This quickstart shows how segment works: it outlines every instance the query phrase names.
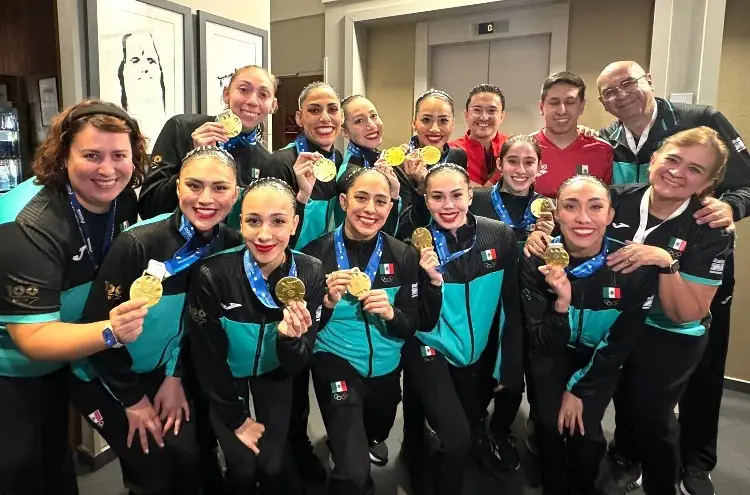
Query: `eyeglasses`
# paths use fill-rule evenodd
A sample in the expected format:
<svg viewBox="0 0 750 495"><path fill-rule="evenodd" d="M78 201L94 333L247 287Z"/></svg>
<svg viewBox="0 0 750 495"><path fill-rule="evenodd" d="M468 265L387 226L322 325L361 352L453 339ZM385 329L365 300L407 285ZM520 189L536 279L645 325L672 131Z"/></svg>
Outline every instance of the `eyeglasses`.
<svg viewBox="0 0 750 495"><path fill-rule="evenodd" d="M620 92L625 93L629 93L633 91L637 88L639 80L643 78L648 74L644 74L637 78L631 77L627 78L614 87L607 88L601 92L601 97L606 101L612 101L618 96Z"/></svg>

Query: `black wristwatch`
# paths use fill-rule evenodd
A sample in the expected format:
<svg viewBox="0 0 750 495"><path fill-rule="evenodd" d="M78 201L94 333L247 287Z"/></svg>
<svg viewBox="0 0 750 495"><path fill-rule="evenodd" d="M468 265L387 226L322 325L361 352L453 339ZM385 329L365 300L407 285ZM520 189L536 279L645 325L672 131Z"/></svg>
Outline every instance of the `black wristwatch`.
<svg viewBox="0 0 750 495"><path fill-rule="evenodd" d="M680 267L679 260L677 259L673 259L669 266L665 268L660 268L659 271L660 274L673 274L678 272Z"/></svg>

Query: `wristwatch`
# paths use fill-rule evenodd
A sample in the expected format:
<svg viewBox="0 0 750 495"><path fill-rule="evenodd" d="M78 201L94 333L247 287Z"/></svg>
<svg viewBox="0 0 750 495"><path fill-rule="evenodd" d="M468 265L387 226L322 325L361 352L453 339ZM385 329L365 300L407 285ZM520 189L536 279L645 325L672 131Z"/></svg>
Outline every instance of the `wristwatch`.
<svg viewBox="0 0 750 495"><path fill-rule="evenodd" d="M665 268L660 268L659 271L660 274L673 274L678 272L680 267L679 260L677 259L673 259L669 266Z"/></svg>
<svg viewBox="0 0 750 495"><path fill-rule="evenodd" d="M123 344L119 342L113 330L110 322L107 322L102 332L102 336L106 347L108 348L119 348L123 346Z"/></svg>

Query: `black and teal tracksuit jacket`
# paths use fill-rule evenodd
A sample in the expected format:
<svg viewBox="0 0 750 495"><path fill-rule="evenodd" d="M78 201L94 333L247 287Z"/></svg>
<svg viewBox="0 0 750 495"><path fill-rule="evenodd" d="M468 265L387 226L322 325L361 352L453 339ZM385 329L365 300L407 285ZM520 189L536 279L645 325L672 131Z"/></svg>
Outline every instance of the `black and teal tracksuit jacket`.
<svg viewBox="0 0 750 495"><path fill-rule="evenodd" d="M165 279L162 283L163 295L157 304L149 308L144 320L142 333L136 340L118 349L110 349L90 356L88 360L92 368L89 373L84 374L77 370L77 376L89 382L97 375L125 408L139 402L146 393L141 384L141 375L157 372L165 376L185 377L182 354L185 341L183 312L191 267ZM163 214L136 224L123 232L112 247L109 254L92 285L83 315L84 321L108 320L110 310L129 299L129 289L133 282L142 275L151 259L163 262L172 258L187 242L179 232L182 213L178 210L170 214ZM190 246L196 249L214 241L205 256L242 244L242 238L236 230L225 225L218 225L210 236L202 236L198 233L191 239Z"/></svg>
<svg viewBox="0 0 750 495"><path fill-rule="evenodd" d="M657 285L657 269L653 267L642 267L629 275L615 272L605 265L586 278L580 278L568 273L572 289L572 300L567 313L558 313L553 306L557 297L549 287L538 268L546 263L538 257L523 258L521 272L522 300L528 336L530 363L533 367L533 356L537 354L554 357L566 352L574 352L589 364L571 375L565 388L579 398L591 396L618 378L618 373L643 331L645 319L653 301ZM572 259L569 268L577 267L586 260ZM610 242L610 252L618 248L617 244Z"/></svg>
<svg viewBox="0 0 750 495"><path fill-rule="evenodd" d="M662 220L649 215L647 228L660 225L646 237L644 244L660 247L668 251L673 258L680 261L680 275L684 280L701 285L720 286L723 280L725 261L732 253L734 248L735 234L724 229L712 229L707 224L698 225L695 221L693 214L703 208L700 200L694 196L683 213L676 217L661 224ZM633 239L640 223L640 204L649 187L646 183L611 188L615 218L608 228L608 236L622 243ZM711 314L699 321L677 323L668 318L663 311L657 297L646 323L657 328L686 335L701 336L709 329Z"/></svg>
<svg viewBox="0 0 750 495"><path fill-rule="evenodd" d="M659 148L665 139L681 131L701 126L706 126L716 130L726 144L730 154L724 179L717 187L716 196L732 206L735 222L750 214L750 155L741 137L724 115L712 106L678 103L673 103L661 98L656 98L657 116L646 141L637 154L633 153L628 144L623 124L618 121L601 130L599 135L614 147L613 184L648 183L648 168L652 154Z"/></svg>
<svg viewBox="0 0 750 495"><path fill-rule="evenodd" d="M63 367L65 362L31 361L15 345L6 329L6 324L34 324L60 321L73 324L80 321L92 281L97 272L78 229L65 191L57 191L51 187L35 185L33 177L0 197L0 237L3 241L0 250L0 355L0 376L13 377L33 377L45 375ZM137 220L137 202L134 190L127 188L118 196L115 208L114 233L115 239L123 229ZM110 214L96 214L83 210L83 216L90 232L93 250L102 254ZM99 253L94 259L102 260ZM75 369L82 363L76 362Z"/></svg>
<svg viewBox="0 0 750 495"><path fill-rule="evenodd" d="M174 212L178 205L178 199L176 195L176 184L183 159L194 147L192 133L204 123L216 121L214 116L199 114L182 114L171 117L164 125L154 145L151 155L151 165L140 191L139 198L139 211L141 219L149 219L162 214ZM259 177L264 164L270 153L261 142L251 146L236 146L228 150L237 163L237 176L239 187L244 187ZM239 225L239 203L227 218L227 223L235 227Z"/></svg>
<svg viewBox="0 0 750 495"><path fill-rule="evenodd" d="M310 198L305 205L297 204L297 212L300 216L297 241L293 248L301 249L315 239L333 230L334 226L334 209L338 201L338 193L335 179L328 182L316 181ZM266 161L260 173L261 178L266 177L276 177L286 182L294 190L295 194L300 190L293 167L299 154L293 141L287 146L274 152ZM317 152L325 156L329 156L331 152L326 151L308 140L309 152ZM340 152L334 149L332 161L336 164L337 173L341 166L343 158Z"/></svg>
<svg viewBox="0 0 750 495"><path fill-rule="evenodd" d="M441 288L442 304L437 325L429 332L418 332L417 337L422 343L433 348L445 356L450 364L457 367L465 367L477 362L490 341L499 343L495 364L494 375L500 384L511 386L523 386L522 371L523 337L518 278L519 251L514 233L507 225L492 219L468 214L467 223L458 229L455 235L440 229L445 235L451 254L467 248L476 240L470 251L447 264L444 268L443 277L444 282ZM403 226L402 235L409 237L414 229L423 224L423 219L411 220L411 216ZM434 305L427 297L423 304Z"/></svg>
<svg viewBox="0 0 750 495"><path fill-rule="evenodd" d="M502 178L498 183L490 187L485 187L473 189L473 199L469 209L472 214L502 221L494 205L492 198L492 193L494 189L498 190L503 203L514 225L520 225L529 206L535 199L543 196L535 192L532 185L528 194L524 196L516 196L506 192L499 191L502 184ZM529 234L535 229L536 217L532 223L523 227L512 227L520 248L522 249Z"/></svg>
<svg viewBox="0 0 750 495"><path fill-rule="evenodd" d="M362 304L347 292L331 311L324 306L315 352L326 352L340 357L348 361L360 375L366 378L383 376L400 367L400 351L405 340L414 334L416 330L435 321L439 308L420 318L419 300L421 296L420 289L418 257L416 251L387 234L383 233L383 250L372 286L373 290L384 289L394 310L394 318L389 321L363 311ZM304 251L308 254L321 260L325 273L331 273L338 270L333 232L308 244ZM364 272L376 245L377 236L367 241L354 241L344 236L344 243L350 266Z"/></svg>
<svg viewBox="0 0 750 495"><path fill-rule="evenodd" d="M286 260L267 277L267 286L276 304L283 308L274 292L277 282L289 274L292 256L296 264L297 276L306 286L305 300L312 319L312 325L300 339L279 335L278 325L283 319L282 309L267 308L255 295L246 276L243 259L246 247L238 246L208 258L192 271L187 306L187 317L191 352L198 379L219 418L232 430L238 428L248 417L235 389L235 380L253 378L280 369L290 376L296 374L308 363L318 333L325 283L320 261L296 251L286 250Z"/></svg>
<svg viewBox="0 0 750 495"><path fill-rule="evenodd" d="M339 167L336 179L337 194L346 194L346 186L349 176L357 170L364 167L368 168L372 168L380 155L380 151L362 147L350 142L343 156L343 161L341 167ZM393 205L385 224L381 230L386 233L393 235L397 232L399 216L403 208L404 201L400 196L398 200L392 200ZM335 225L341 225L345 217L345 213L340 206L340 202L334 201L334 221ZM393 167L401 185L407 178L401 167Z"/></svg>

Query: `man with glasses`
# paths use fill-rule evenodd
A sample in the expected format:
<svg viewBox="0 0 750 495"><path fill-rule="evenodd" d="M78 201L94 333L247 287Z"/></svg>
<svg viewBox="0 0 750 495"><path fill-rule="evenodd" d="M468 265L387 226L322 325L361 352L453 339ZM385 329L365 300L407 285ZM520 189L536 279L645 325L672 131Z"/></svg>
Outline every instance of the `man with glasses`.
<svg viewBox="0 0 750 495"><path fill-rule="evenodd" d="M631 61L619 61L608 65L597 79L600 100L606 110L618 119L599 134L614 146L613 184L648 183L648 168L651 157L664 139L680 131L705 125L716 130L725 142L730 152L726 175L712 197L704 200L705 207L696 214L696 221L714 226L731 217L737 222L750 213L750 155L741 137L722 113L710 106L670 102L664 99L655 97L650 76L640 65ZM674 445L678 432L676 424L670 425L669 433L649 431L649 441L671 444L670 450L681 457L682 471L680 489L687 495L714 495L714 489L709 473L716 466L719 411L723 389L723 379L728 345L731 301L734 287L734 257L730 255L724 268L724 280L711 305L712 319L707 346L702 360L689 380L680 402L679 427L680 446ZM629 459L610 445L611 475L602 487L605 494L621 494L636 489L641 483L641 470L635 459ZM645 430L652 430L655 425L637 425Z"/></svg>
<svg viewBox="0 0 750 495"><path fill-rule="evenodd" d="M497 158L502 145L508 136L498 131L505 117L505 96L499 87L489 84L480 84L470 90L466 103L465 118L468 128L465 135L449 143L449 146L463 149L467 156L467 170L469 174L472 187L490 186L497 182L499 175L496 165Z"/></svg>

